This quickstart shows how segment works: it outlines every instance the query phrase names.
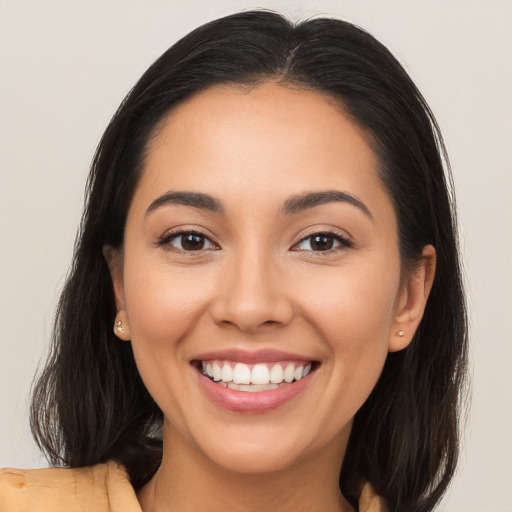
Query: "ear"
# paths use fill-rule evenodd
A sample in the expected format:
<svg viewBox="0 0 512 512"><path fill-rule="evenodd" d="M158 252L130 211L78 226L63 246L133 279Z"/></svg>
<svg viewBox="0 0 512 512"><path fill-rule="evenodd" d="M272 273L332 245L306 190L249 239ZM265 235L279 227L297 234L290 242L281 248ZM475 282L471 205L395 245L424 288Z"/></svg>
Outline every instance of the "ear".
<svg viewBox="0 0 512 512"><path fill-rule="evenodd" d="M436 267L436 253L435 249L432 245L428 245L423 248L420 260L417 265L413 268L405 278L400 291L397 303L397 312L392 327L389 338L388 351L393 352L398 351L403 349L409 345L423 316L434 279Z"/></svg>
<svg viewBox="0 0 512 512"><path fill-rule="evenodd" d="M122 250L116 249L109 245L103 246L103 254L107 262L109 269L113 286L117 310L115 322L113 327L115 335L123 341L128 341L130 338L130 333L128 320L126 312L123 276L123 259Z"/></svg>

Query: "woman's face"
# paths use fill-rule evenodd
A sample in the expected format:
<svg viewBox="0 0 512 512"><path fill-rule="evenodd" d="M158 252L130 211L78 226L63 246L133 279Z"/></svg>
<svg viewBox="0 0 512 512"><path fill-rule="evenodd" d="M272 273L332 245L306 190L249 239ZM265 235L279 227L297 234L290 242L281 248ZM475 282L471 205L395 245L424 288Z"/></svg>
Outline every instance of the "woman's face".
<svg viewBox="0 0 512 512"><path fill-rule="evenodd" d="M416 300L411 278L402 280L396 221L393 205L377 173L378 163L361 130L323 95L267 83L249 90L226 86L208 89L177 107L168 115L149 145L145 167L128 213L123 252L110 258L120 318L131 341L141 378L165 415L166 442L187 446L216 464L238 471L272 471L329 451L342 457L353 417L376 383L389 350L399 350L409 342L419 318L411 318L411 304Z"/></svg>

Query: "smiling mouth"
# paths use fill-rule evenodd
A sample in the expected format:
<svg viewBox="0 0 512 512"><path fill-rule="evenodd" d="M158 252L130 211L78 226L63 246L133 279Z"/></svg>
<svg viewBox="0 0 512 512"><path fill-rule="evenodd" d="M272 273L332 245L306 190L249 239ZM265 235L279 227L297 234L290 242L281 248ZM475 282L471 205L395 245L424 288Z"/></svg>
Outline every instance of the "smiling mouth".
<svg viewBox="0 0 512 512"><path fill-rule="evenodd" d="M232 390L248 392L259 392L272 390L295 383L305 377L320 364L314 361L309 362L303 361L291 361L251 364L246 364L241 362L218 360L194 361L197 369L207 378L218 385Z"/></svg>

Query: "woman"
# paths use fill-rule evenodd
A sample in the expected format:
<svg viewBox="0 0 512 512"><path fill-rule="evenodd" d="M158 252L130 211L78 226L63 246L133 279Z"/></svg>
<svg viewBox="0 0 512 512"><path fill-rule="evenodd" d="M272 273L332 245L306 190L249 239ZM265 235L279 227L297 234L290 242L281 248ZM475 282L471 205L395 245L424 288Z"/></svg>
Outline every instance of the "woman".
<svg viewBox="0 0 512 512"><path fill-rule="evenodd" d="M32 413L33 433L53 464L76 469L5 470L0 485L0 510L142 510L146 512L208 510L430 511L436 506L452 477L457 460L458 414L466 364L465 309L460 277L454 218L443 163L447 161L439 131L426 103L400 65L380 43L359 28L339 20L315 19L294 26L274 12L247 12L217 20L197 29L163 54L142 77L115 114L102 139L93 162L86 206L71 272L59 304L52 355L35 389Z"/></svg>

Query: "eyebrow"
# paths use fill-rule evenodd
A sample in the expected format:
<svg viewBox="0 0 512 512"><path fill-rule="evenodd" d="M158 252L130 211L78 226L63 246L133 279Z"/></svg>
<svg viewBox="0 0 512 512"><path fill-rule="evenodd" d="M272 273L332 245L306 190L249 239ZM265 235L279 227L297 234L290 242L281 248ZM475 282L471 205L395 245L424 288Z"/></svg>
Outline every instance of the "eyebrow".
<svg viewBox="0 0 512 512"><path fill-rule="evenodd" d="M283 205L281 212L286 215L290 215L324 204L335 202L341 202L349 204L359 209L368 216L372 218L370 211L364 203L356 197L349 193L333 190L328 191L310 192L290 197ZM184 205L219 214L225 214L225 209L220 200L214 198L210 195L198 192L174 191L169 191L152 202L146 211L146 216L155 210L161 207L174 204Z"/></svg>
<svg viewBox="0 0 512 512"><path fill-rule="evenodd" d="M281 212L287 215L293 214L324 204L334 202L340 202L347 203L359 209L369 217L372 218L371 212L368 208L361 200L349 193L333 190L328 191L310 192L294 196L288 199L285 203Z"/></svg>
<svg viewBox="0 0 512 512"><path fill-rule="evenodd" d="M169 191L152 202L146 211L146 216L158 208L168 205L176 204L188 206L215 213L224 214L224 207L220 201L206 194L197 192L183 192Z"/></svg>

